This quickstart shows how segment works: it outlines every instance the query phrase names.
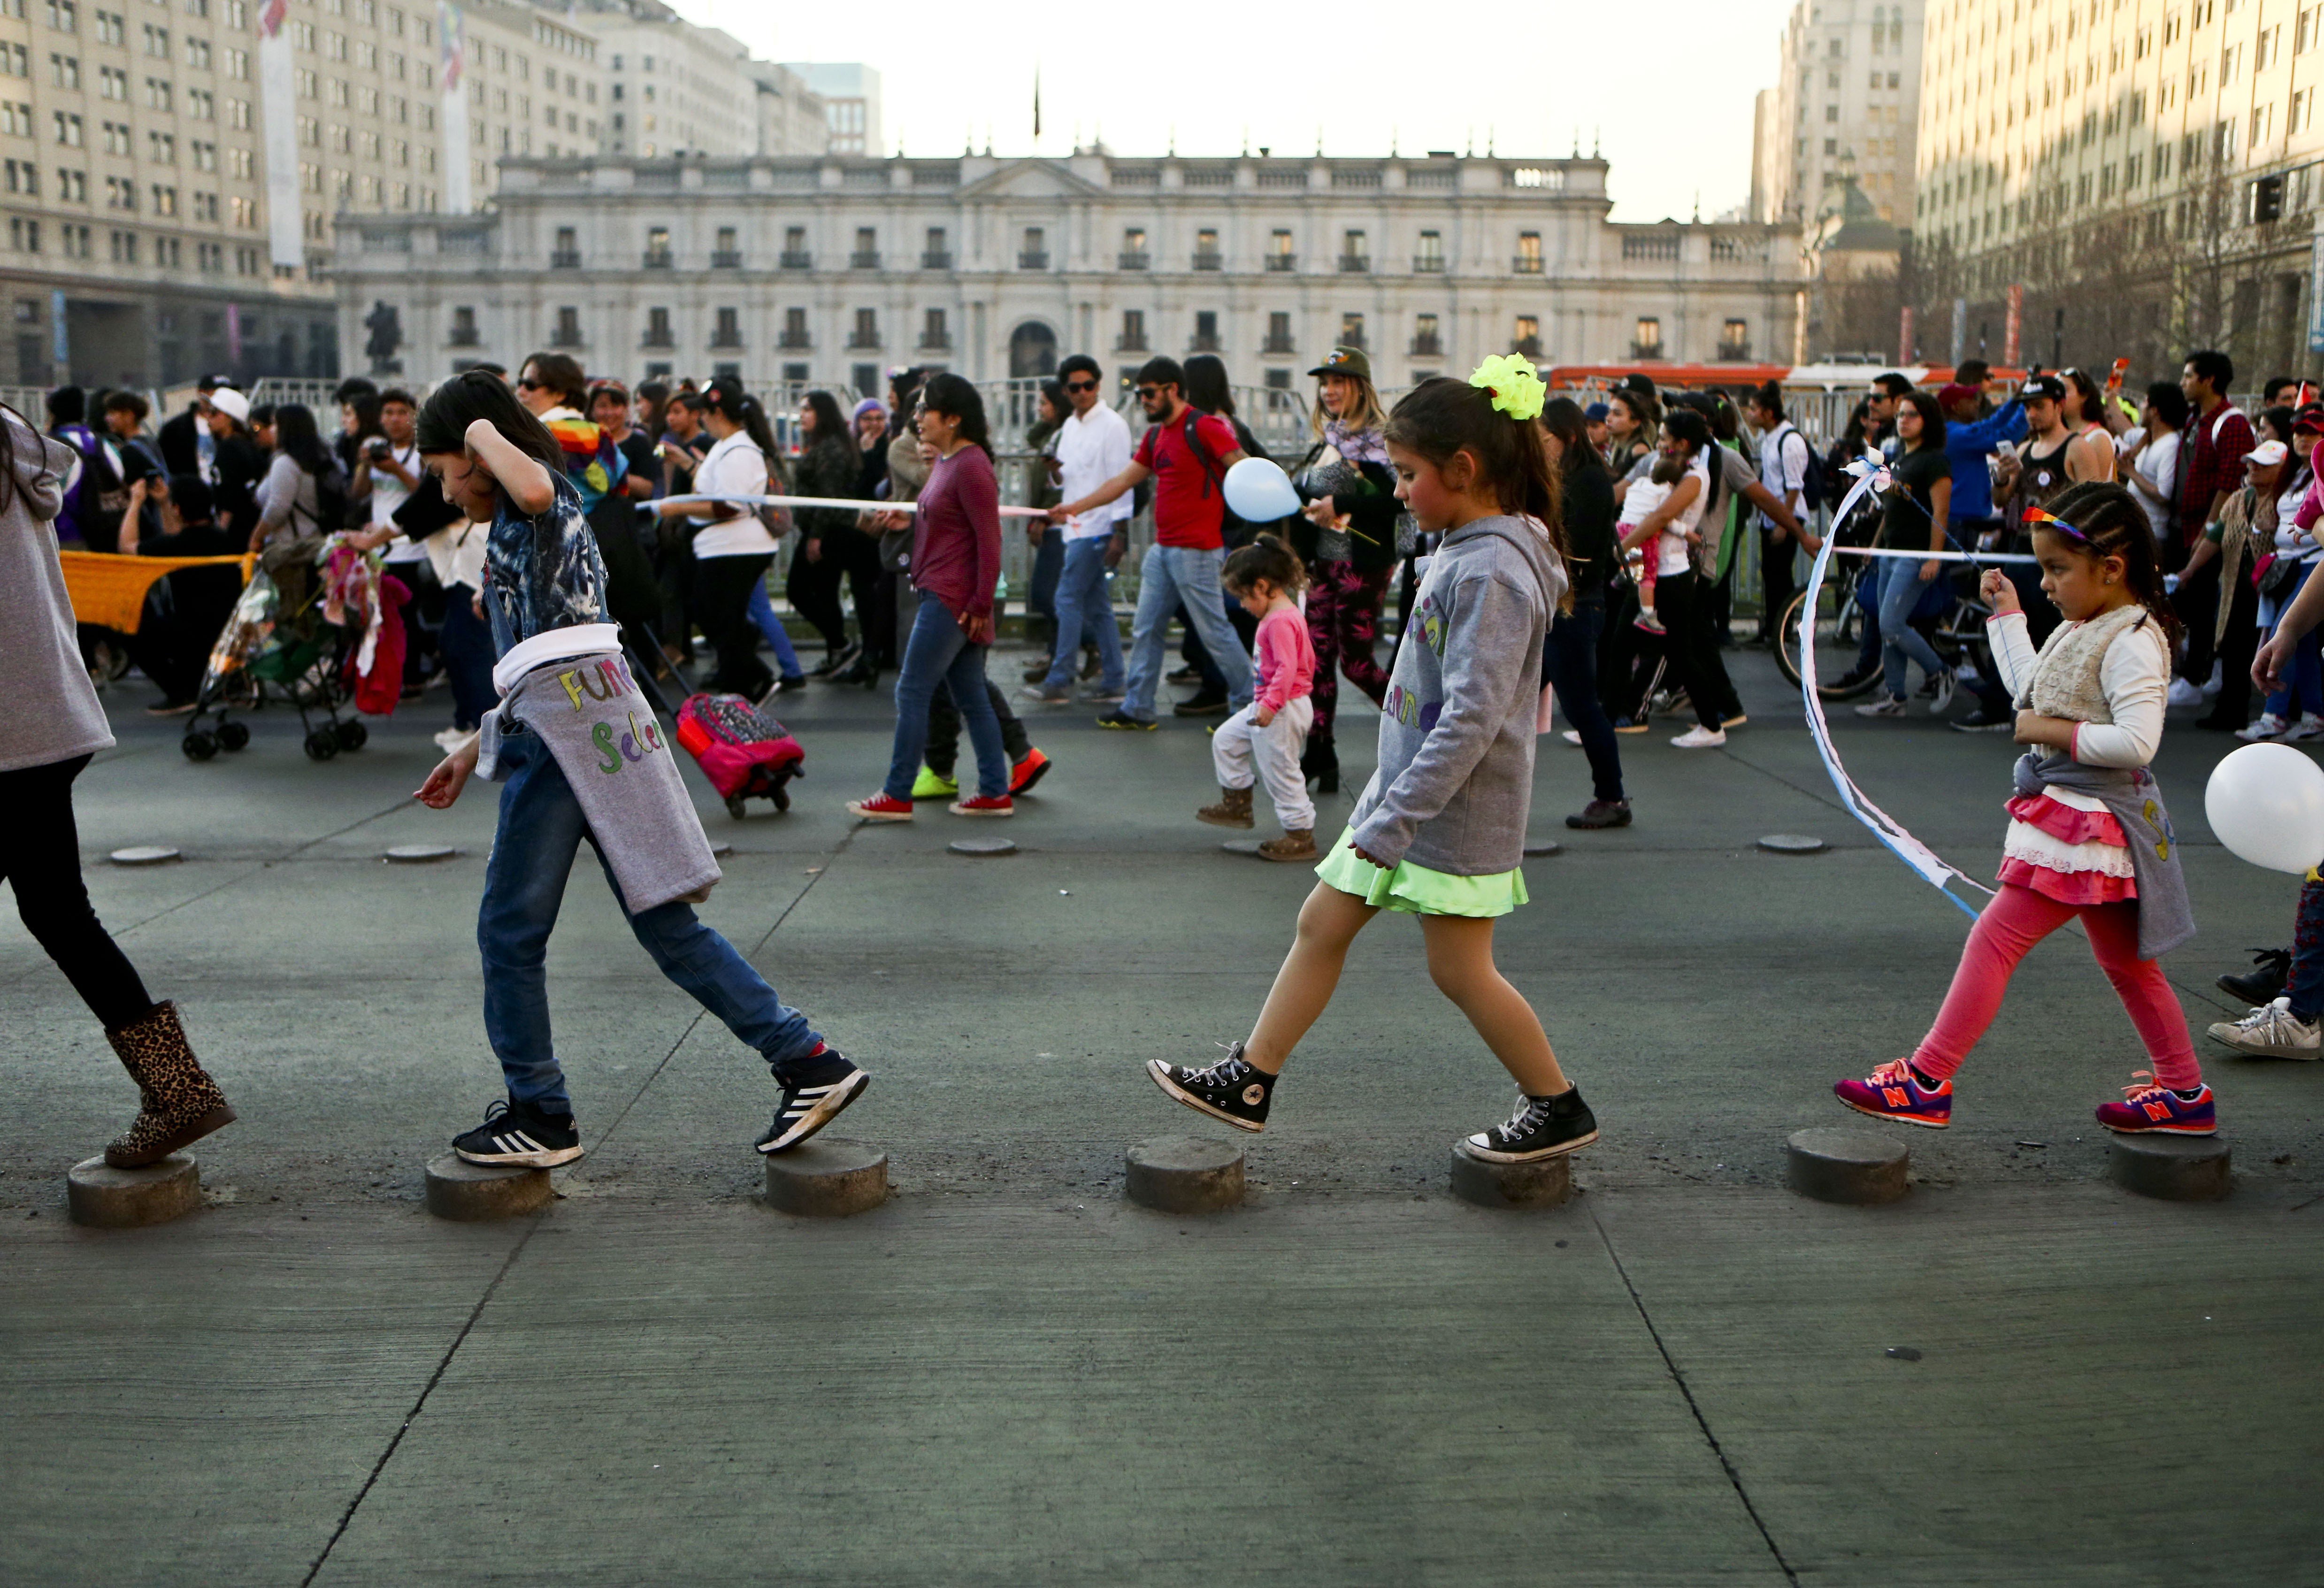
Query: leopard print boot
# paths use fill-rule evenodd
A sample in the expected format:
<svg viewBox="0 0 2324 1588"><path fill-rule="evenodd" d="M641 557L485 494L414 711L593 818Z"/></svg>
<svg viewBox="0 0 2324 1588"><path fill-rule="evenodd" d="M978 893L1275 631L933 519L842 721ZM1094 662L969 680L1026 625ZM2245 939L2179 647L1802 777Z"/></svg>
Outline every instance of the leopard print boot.
<svg viewBox="0 0 2324 1588"><path fill-rule="evenodd" d="M134 1024L107 1032L108 1040L141 1091L142 1110L130 1129L106 1149L105 1158L109 1166L124 1169L155 1164L177 1149L232 1122L237 1117L211 1077L203 1070L188 1043L173 1003L163 1001Z"/></svg>

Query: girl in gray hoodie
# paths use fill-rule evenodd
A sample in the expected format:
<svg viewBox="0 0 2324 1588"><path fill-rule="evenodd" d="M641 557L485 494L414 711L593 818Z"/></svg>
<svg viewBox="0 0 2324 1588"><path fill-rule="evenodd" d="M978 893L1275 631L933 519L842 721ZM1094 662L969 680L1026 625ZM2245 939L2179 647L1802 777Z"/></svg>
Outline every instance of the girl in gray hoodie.
<svg viewBox="0 0 2324 1588"><path fill-rule="evenodd" d="M1420 917L1432 977L1516 1079L1524 1096L1508 1122L1464 1139L1460 1149L1488 1162L1525 1162L1570 1152L1597 1139L1596 1121L1554 1057L1538 1017L1493 963L1493 919L1527 900L1520 866L1530 801L1542 648L1550 617L1566 595L1555 483L1536 424L1545 389L1528 362L1496 356L1464 383L1441 378L1422 383L1397 404L1385 433L1401 497L1425 532L1444 536L1423 579L1381 712L1378 770L1317 872L1320 881L1300 912L1296 936L1253 1031L1219 1063L1198 1070L1151 1060L1148 1073L1174 1099L1244 1130L1263 1130L1276 1078L1293 1048L1327 1006L1355 935L1384 908Z"/></svg>

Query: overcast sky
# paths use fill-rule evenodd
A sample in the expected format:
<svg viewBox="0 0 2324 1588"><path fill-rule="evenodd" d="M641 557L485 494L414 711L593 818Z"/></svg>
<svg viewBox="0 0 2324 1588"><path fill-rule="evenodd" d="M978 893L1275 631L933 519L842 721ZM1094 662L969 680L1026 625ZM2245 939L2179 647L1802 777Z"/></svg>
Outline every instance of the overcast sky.
<svg viewBox="0 0 2324 1588"><path fill-rule="evenodd" d="M1510 154L1560 155L1597 145L1609 160L1617 220L1717 214L1748 200L1754 93L1774 82L1789 0L1664 0L1664 4L1512 5L1506 0L1351 0L1330 8L1287 2L1259 5L991 0L940 6L912 0L883 6L773 5L766 0L670 0L689 19L730 32L764 59L865 61L882 73L886 152L957 153L970 134L1001 155L1032 152L1032 79L1039 59L1044 152L1062 154L1099 134L1117 154L1160 153L1175 139L1181 154L1234 154L1245 145L1312 154L1320 127L1326 153L1370 154L1469 147Z"/></svg>

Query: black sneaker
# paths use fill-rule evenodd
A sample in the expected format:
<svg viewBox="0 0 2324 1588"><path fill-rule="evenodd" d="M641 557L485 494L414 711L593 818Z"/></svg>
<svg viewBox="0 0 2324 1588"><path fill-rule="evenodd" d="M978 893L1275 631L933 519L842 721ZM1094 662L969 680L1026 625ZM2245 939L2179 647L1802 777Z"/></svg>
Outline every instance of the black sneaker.
<svg viewBox="0 0 2324 1588"><path fill-rule="evenodd" d="M460 1159L480 1164L537 1168L553 1168L580 1159L585 1154L572 1114L551 1116L509 1100L496 1100L488 1106L484 1123L454 1139L452 1145Z"/></svg>
<svg viewBox="0 0 2324 1588"><path fill-rule="evenodd" d="M1612 800L1592 799L1582 812L1565 817L1565 825L1573 829L1590 830L1628 826L1633 819L1629 800Z"/></svg>
<svg viewBox="0 0 2324 1588"><path fill-rule="evenodd" d="M1991 714L1980 706L1960 718L1950 721L1948 725L1955 731L1969 733L1995 733L2013 729L2015 723L2014 714Z"/></svg>
<svg viewBox="0 0 2324 1588"><path fill-rule="evenodd" d="M2283 995L2288 986L2292 956L2288 949L2252 949L2255 968L2245 974L2221 974L2216 983L2254 1009L2266 1005Z"/></svg>
<svg viewBox="0 0 2324 1588"><path fill-rule="evenodd" d="M1198 669L1191 664L1185 664L1165 674L1165 681L1171 684L1182 685L1198 680L1201 675Z"/></svg>
<svg viewBox="0 0 2324 1588"><path fill-rule="evenodd" d="M768 1131L757 1141L757 1151L768 1155L793 1147L815 1135L839 1115L868 1086L869 1074L828 1047L810 1060L798 1061L792 1075L775 1075L785 1089Z"/></svg>
<svg viewBox="0 0 2324 1588"><path fill-rule="evenodd" d="M1174 715L1183 717L1199 717L1226 715L1231 708L1225 693L1202 690L1174 707Z"/></svg>
<svg viewBox="0 0 2324 1588"><path fill-rule="evenodd" d="M1102 716L1096 719L1097 725L1102 728L1124 731L1155 732L1159 725L1155 719L1136 717L1122 709L1118 709Z"/></svg>
<svg viewBox="0 0 2324 1588"><path fill-rule="evenodd" d="M1509 1163L1529 1161L1567 1153L1595 1141L1599 1134L1594 1116L1574 1086L1552 1097L1522 1096L1519 1107L1507 1122L1465 1139L1464 1147L1473 1157L1488 1161Z"/></svg>
<svg viewBox="0 0 2324 1588"><path fill-rule="evenodd" d="M1241 1129L1256 1132L1264 1129L1276 1078L1256 1069L1242 1057L1244 1045L1238 1041L1229 1048L1227 1057L1206 1068L1191 1069L1152 1059L1147 1066L1148 1074L1167 1094L1199 1112Z"/></svg>

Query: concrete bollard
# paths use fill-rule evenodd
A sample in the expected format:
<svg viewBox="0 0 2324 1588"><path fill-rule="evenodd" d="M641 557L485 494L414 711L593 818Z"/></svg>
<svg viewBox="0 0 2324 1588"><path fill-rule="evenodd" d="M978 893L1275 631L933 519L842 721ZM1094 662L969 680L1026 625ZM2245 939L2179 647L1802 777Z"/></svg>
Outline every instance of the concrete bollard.
<svg viewBox="0 0 2324 1588"><path fill-rule="evenodd" d="M1451 1187L1456 1197L1480 1206L1504 1209L1553 1208L1566 1202L1572 1194L1570 1154L1523 1163L1499 1163L1473 1157L1465 1140L1456 1142L1451 1151Z"/></svg>
<svg viewBox="0 0 2324 1588"><path fill-rule="evenodd" d="M1794 1132L1788 1139L1788 1182L1793 1189L1815 1199L1844 1205L1878 1205L1900 1199L1908 1193L1909 1149L1900 1139L1866 1130L1815 1127Z"/></svg>
<svg viewBox="0 0 2324 1588"><path fill-rule="evenodd" d="M954 840L946 845L951 854L973 857L1000 857L1018 854L1018 847L1012 840L998 837L977 837Z"/></svg>
<svg viewBox="0 0 2324 1588"><path fill-rule="evenodd" d="M180 1151L144 1168L124 1169L109 1167L100 1154L72 1166L68 1174L69 1216L73 1223L96 1228L131 1228L171 1221L202 1205L198 1160Z"/></svg>
<svg viewBox="0 0 2324 1588"><path fill-rule="evenodd" d="M2127 1189L2149 1197L2185 1201L2215 1200L2226 1197L2232 1190L2231 1155L2227 1144L2215 1138L2145 1135L2113 1136L2109 1148L2108 1177Z"/></svg>
<svg viewBox="0 0 2324 1588"><path fill-rule="evenodd" d="M458 1222L479 1222L531 1214L547 1207L554 1196L548 1169L475 1164L448 1152L429 1161L425 1171L425 1202L429 1212L437 1216Z"/></svg>
<svg viewBox="0 0 2324 1588"><path fill-rule="evenodd" d="M1240 1205L1245 1193L1244 1154L1240 1149L1224 1142L1188 1137L1167 1137L1139 1143L1128 1151L1126 1193L1131 1201L1160 1212L1194 1214L1222 1211Z"/></svg>
<svg viewBox="0 0 2324 1588"><path fill-rule="evenodd" d="M866 1212L881 1205L888 1197L888 1155L861 1142L819 1136L799 1145L765 1157L766 1197L770 1205L783 1212L804 1216L843 1217Z"/></svg>

